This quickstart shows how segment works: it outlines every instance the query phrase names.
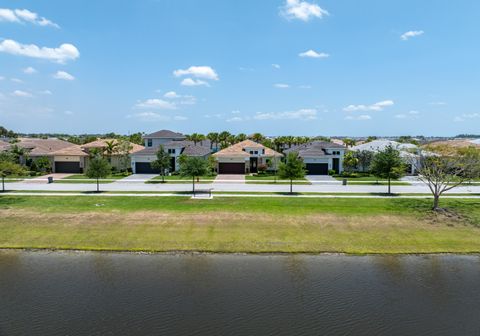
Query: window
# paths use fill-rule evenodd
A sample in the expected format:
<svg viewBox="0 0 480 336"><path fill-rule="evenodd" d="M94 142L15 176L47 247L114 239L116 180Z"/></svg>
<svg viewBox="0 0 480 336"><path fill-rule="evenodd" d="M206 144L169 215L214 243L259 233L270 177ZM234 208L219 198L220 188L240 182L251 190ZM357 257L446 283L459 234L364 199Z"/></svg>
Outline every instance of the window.
<svg viewBox="0 0 480 336"><path fill-rule="evenodd" d="M152 139L147 139L147 147L152 147Z"/></svg>
<svg viewBox="0 0 480 336"><path fill-rule="evenodd" d="M250 154L253 155L255 153L252 151L250 151Z"/></svg>
<svg viewBox="0 0 480 336"><path fill-rule="evenodd" d="M168 154L175 154L175 149L168 149Z"/></svg>
<svg viewBox="0 0 480 336"><path fill-rule="evenodd" d="M258 151L254 151L254 154L257 155L258 153Z"/></svg>

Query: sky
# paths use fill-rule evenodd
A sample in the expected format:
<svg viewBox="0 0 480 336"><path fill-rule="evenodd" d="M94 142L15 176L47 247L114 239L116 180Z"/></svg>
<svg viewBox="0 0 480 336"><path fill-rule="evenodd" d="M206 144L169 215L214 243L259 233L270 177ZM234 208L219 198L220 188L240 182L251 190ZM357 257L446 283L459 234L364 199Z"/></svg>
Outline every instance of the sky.
<svg viewBox="0 0 480 336"><path fill-rule="evenodd" d="M249 133L258 132L269 135L343 135L347 136L390 135L427 135L450 136L462 133L480 133L480 112L478 98L480 91L480 19L480 0L304 0L101 0L57 0L41 1L3 0L0 4L0 125L19 132L103 133L112 132L127 134L168 129L185 133L221 131Z"/></svg>

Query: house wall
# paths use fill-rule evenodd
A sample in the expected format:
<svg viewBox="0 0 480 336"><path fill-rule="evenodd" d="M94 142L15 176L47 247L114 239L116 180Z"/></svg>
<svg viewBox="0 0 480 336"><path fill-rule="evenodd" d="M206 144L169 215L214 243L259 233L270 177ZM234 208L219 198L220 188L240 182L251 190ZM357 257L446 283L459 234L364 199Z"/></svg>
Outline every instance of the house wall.
<svg viewBox="0 0 480 336"><path fill-rule="evenodd" d="M144 138L144 146L148 148L159 147L157 146L163 145L171 141L179 140L181 139L165 138ZM148 140L151 139L152 141L152 146L148 146Z"/></svg>

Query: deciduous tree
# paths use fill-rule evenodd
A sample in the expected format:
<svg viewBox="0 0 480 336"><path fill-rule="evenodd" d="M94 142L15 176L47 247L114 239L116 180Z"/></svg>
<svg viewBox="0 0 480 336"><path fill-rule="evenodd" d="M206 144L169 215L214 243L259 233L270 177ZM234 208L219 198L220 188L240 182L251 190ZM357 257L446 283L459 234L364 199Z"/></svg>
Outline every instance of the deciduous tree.
<svg viewBox="0 0 480 336"><path fill-rule="evenodd" d="M293 180L296 179L302 178L306 175L305 165L302 159L298 155L298 153L294 152L289 152L286 158L286 161L279 164L278 170L278 174L280 178L286 179L290 180L290 193L294 192L293 191Z"/></svg>

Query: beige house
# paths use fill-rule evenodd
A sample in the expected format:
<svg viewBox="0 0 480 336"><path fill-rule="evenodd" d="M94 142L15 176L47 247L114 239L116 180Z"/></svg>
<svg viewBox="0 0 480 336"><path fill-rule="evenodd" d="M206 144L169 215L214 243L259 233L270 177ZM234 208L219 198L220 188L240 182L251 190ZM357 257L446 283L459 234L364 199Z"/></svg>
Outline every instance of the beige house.
<svg viewBox="0 0 480 336"><path fill-rule="evenodd" d="M140 151L144 149L144 147L140 145L132 143L129 143L131 148L128 152L128 156L125 156L122 150L119 146L122 142L117 139L98 139L94 141L80 146L83 151L89 155L93 149L97 150L104 154L108 160L113 169L118 170L122 170L130 168L131 164L131 155ZM107 150L108 146L107 142L112 143L114 147L113 152L110 156ZM85 169L88 167L89 157L85 161Z"/></svg>
<svg viewBox="0 0 480 336"><path fill-rule="evenodd" d="M260 165L268 165L269 160L271 163L271 168L275 169L283 155L282 154L251 140L245 140L217 152L212 155L217 163L216 169L219 174L237 174L256 173Z"/></svg>

